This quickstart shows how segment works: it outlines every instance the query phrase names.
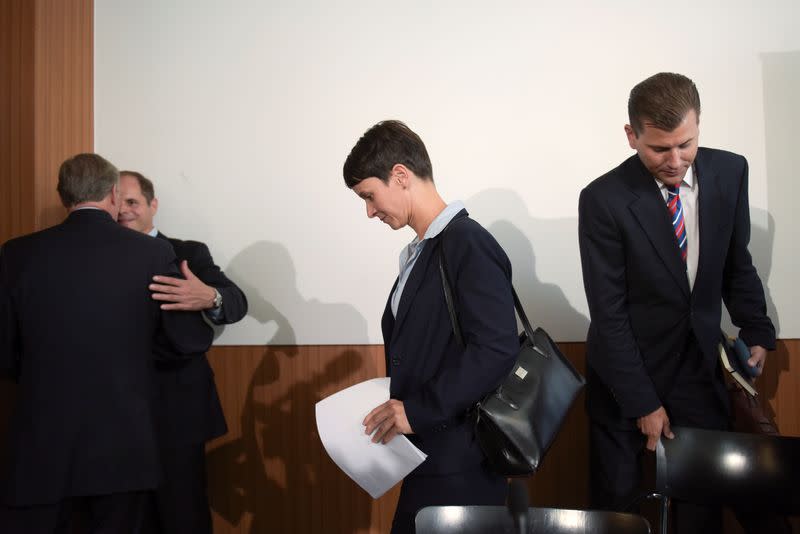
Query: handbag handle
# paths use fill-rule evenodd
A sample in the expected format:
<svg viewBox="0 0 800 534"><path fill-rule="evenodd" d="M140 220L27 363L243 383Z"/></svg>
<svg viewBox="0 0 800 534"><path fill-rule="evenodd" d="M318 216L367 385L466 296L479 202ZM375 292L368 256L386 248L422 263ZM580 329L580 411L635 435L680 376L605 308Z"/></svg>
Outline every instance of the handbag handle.
<svg viewBox="0 0 800 534"><path fill-rule="evenodd" d="M439 270L447 306L456 340L461 346L465 345L455 310L454 298L448 276L444 251L444 238L448 230L455 221L451 221L440 234L439 239L440 244L438 252L439 256ZM531 325L526 315L516 292L512 284L511 286L515 309L519 317L528 338L535 347L534 329Z"/></svg>

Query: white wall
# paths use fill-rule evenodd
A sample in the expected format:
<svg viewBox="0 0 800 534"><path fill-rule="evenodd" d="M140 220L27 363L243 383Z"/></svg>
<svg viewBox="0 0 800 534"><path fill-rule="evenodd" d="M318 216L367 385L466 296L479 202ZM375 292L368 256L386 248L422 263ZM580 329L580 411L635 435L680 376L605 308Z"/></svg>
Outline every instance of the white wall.
<svg viewBox="0 0 800 534"><path fill-rule="evenodd" d="M800 337L799 293L794 278L797 262L792 246L798 216L787 200L796 180L785 151L772 150L773 142L797 150L800 11L797 0L640 2L625 0L610 2L339 1L99 0L95 3L95 149L120 167L140 170L155 181L161 206L156 225L168 235L207 242L218 264L248 291L252 315L221 333L218 344L349 344L381 342L379 319L396 273L399 249L414 236L409 229L394 232L365 216L364 203L343 185L341 166L352 145L369 126L387 117L404 120L427 142L437 184L445 199L463 199L474 216L494 233L514 262L514 281L533 321L545 326L558 341L583 340L588 320L577 246L577 199L580 188L630 155L624 134L627 95L633 84L663 69L684 73L697 82L702 98L701 143L742 153L749 158L754 235L753 252L767 282L771 310L784 338Z"/></svg>

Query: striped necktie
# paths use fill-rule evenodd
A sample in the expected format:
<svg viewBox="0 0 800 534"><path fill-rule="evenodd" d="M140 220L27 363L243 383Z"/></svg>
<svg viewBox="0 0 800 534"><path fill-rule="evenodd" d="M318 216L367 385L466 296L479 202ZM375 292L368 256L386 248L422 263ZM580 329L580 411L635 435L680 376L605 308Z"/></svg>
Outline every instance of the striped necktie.
<svg viewBox="0 0 800 534"><path fill-rule="evenodd" d="M671 185L664 185L668 193L667 205L671 218L674 232L676 239L683 261L686 262L687 256L687 236L684 221L684 215L679 193L679 185L669 186Z"/></svg>

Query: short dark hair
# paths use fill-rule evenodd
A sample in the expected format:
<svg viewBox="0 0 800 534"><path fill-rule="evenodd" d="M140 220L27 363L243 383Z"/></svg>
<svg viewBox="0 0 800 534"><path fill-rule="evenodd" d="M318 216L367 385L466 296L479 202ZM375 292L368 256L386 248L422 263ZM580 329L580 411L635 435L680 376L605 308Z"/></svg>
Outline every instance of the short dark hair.
<svg viewBox="0 0 800 534"><path fill-rule="evenodd" d="M130 176L136 179L139 183L142 194L146 200L149 207L155 197L154 187L153 182L137 171L123 170L120 172L120 176Z"/></svg>
<svg viewBox="0 0 800 534"><path fill-rule="evenodd" d="M387 182L394 164L403 164L421 179L433 181L432 165L426 148L420 137L401 121L395 120L385 120L373 126L363 134L351 151L343 165L343 177L348 188L352 188L364 179L375 177Z"/></svg>
<svg viewBox="0 0 800 534"><path fill-rule="evenodd" d="M694 110L699 121L701 108L699 94L694 82L686 76L674 73L663 72L654 75L636 85L631 91L628 102L628 112L630 124L637 136L644 130L644 122L651 123L654 127L666 131L671 131L678 127L690 110Z"/></svg>
<svg viewBox="0 0 800 534"><path fill-rule="evenodd" d="M119 183L119 173L116 167L98 154L88 153L82 153L65 160L61 165L59 171L57 189L63 205L68 208L84 202L101 201L112 191L113 186Z"/></svg>

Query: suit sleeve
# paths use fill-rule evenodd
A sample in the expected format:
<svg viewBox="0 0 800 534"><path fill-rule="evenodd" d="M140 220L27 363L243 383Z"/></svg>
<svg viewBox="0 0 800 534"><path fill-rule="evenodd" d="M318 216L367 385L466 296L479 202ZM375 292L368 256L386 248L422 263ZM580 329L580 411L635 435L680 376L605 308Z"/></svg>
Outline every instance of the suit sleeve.
<svg viewBox="0 0 800 534"><path fill-rule="evenodd" d="M511 286L511 269L506 255L486 230L467 231L460 225L447 234L446 260L465 346L457 350L451 358L446 358L438 372L418 390L404 399L404 408L414 433L423 433L463 413L486 394L496 388L512 369L518 353L519 345ZM446 324L450 324L449 315ZM438 266L435 271L438 277Z"/></svg>
<svg viewBox="0 0 800 534"><path fill-rule="evenodd" d="M195 275L207 285L213 287L219 291L223 300L220 316L216 318L206 315L216 324L229 324L237 322L247 314L247 300L245 295L237 285L227 277L224 273L214 262L208 248L205 244L196 242L191 258L186 258L189 263L189 267Z"/></svg>
<svg viewBox="0 0 800 534"><path fill-rule="evenodd" d="M646 415L657 409L662 404L647 372L631 326L627 302L626 267L625 249L621 234L609 207L599 196L595 190L583 189L579 201L579 242L584 285L591 318L590 348L587 362L597 374L616 400L624 417L635 418Z"/></svg>
<svg viewBox="0 0 800 534"><path fill-rule="evenodd" d="M759 345L769 350L775 350L776 337L773 324L767 316L764 290L748 249L751 229L748 192L748 166L745 159L739 186L733 232L726 258L723 276L722 296L734 324L740 328L740 337L748 346Z"/></svg>
<svg viewBox="0 0 800 534"><path fill-rule="evenodd" d="M157 338L155 346L156 357L178 357L187 355L204 354L209 348L213 340L213 330L203 319L202 314L198 312L180 311L162 311L156 301L152 301L158 310L160 321L160 334ZM165 242L156 273L167 276L180 277L177 260L171 247ZM165 340L174 351L161 350Z"/></svg>
<svg viewBox="0 0 800 534"><path fill-rule="evenodd" d="M19 343L16 315L12 304L10 283L6 261L6 257L3 253L4 247L0 246L0 376L8 376L16 379L19 371L20 356Z"/></svg>

